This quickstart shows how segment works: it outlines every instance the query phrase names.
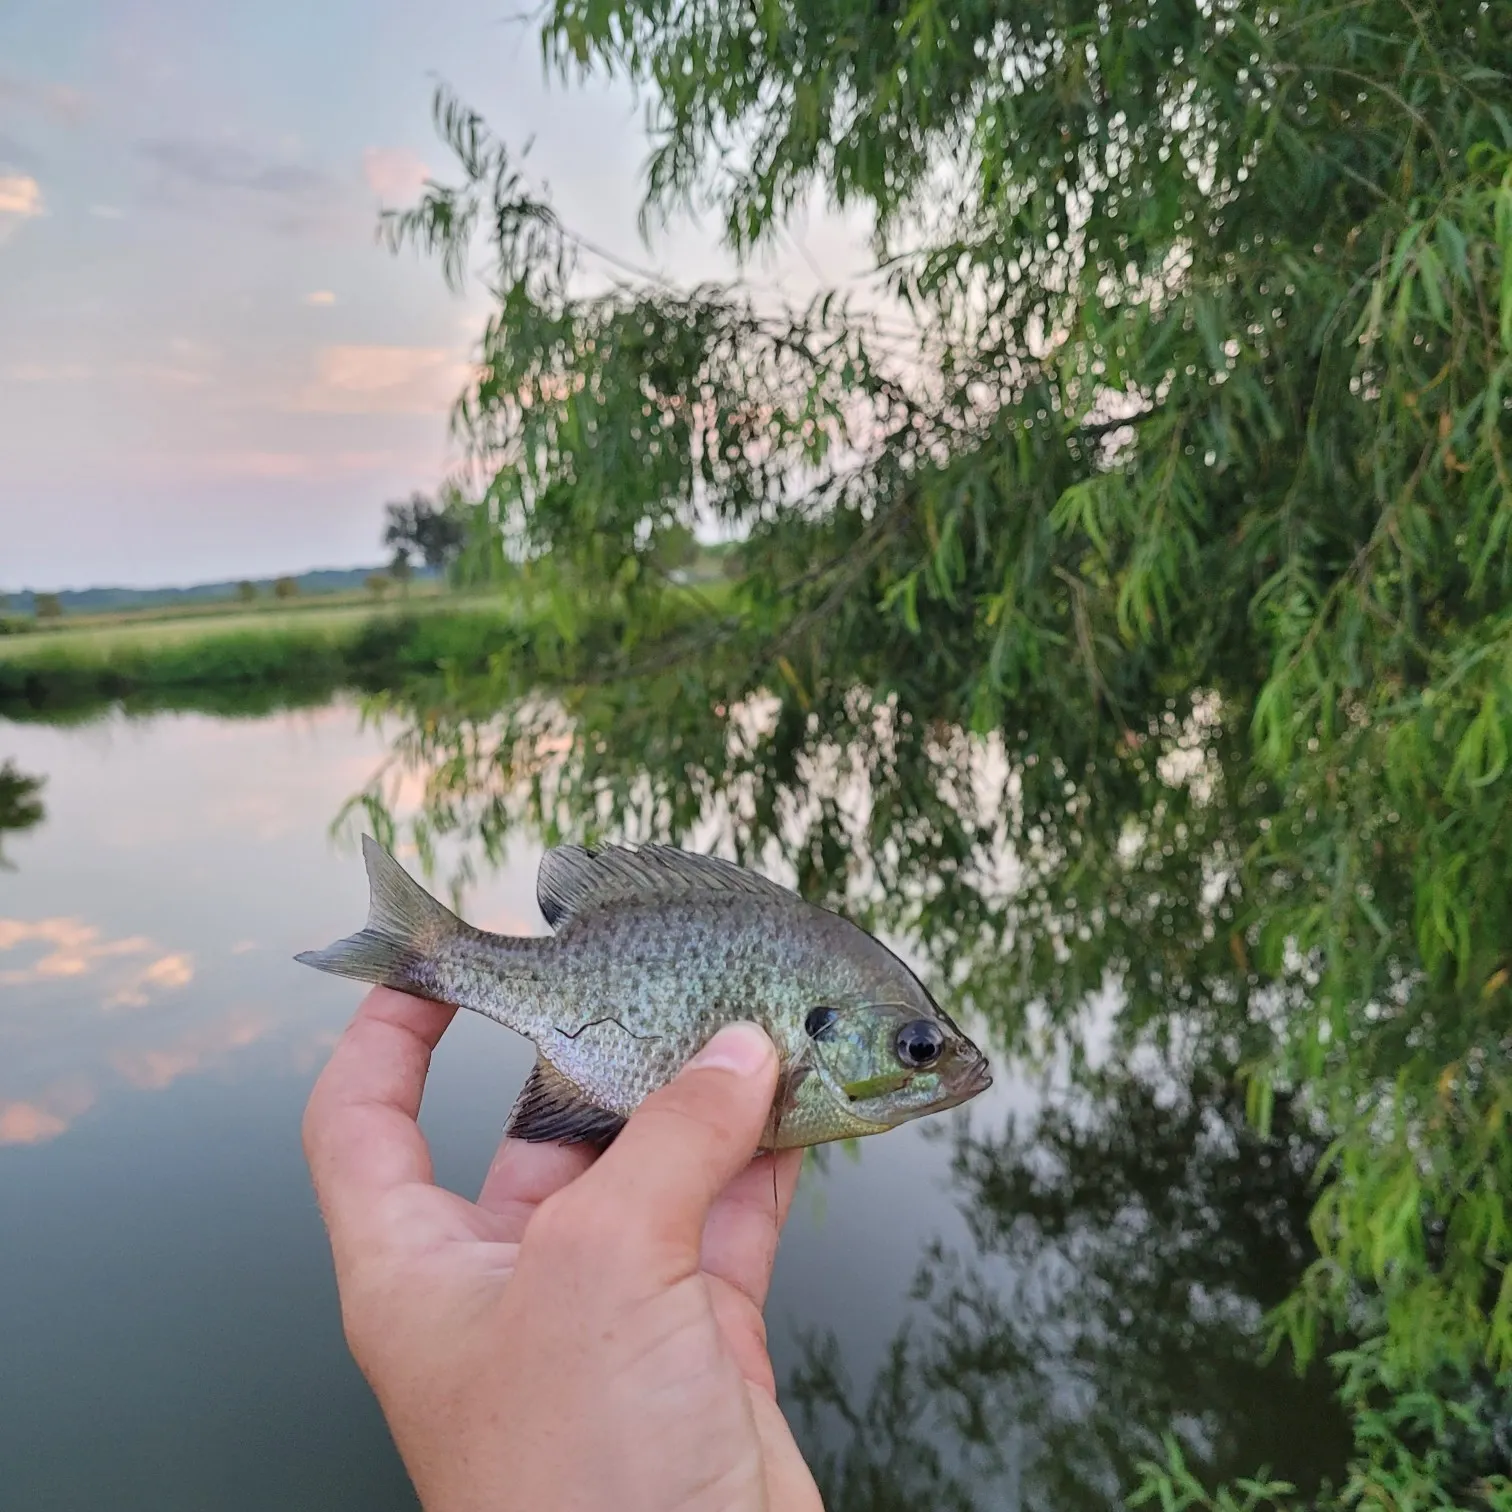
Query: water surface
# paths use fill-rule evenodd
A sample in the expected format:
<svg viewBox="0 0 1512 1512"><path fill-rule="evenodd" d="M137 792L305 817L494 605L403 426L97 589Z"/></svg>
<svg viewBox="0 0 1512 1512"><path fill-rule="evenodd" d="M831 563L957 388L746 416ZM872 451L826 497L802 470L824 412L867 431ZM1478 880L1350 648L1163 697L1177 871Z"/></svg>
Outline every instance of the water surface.
<svg viewBox="0 0 1512 1512"><path fill-rule="evenodd" d="M0 872L0 1506L19 1509L353 1509L415 1505L378 1413L342 1342L328 1256L297 1142L303 1100L360 990L293 965L292 954L348 932L365 912L366 885L355 849L329 835L330 820L384 756L383 738L341 705L243 720L174 713L59 728L0 724L0 756L45 779L43 823L5 840L14 871ZM781 1252L769 1314L777 1376L834 1507L1115 1507L1133 1464L1174 1421L1199 1464L1228 1475L1268 1462L1304 1483L1338 1463L1341 1434L1323 1383L1255 1365L1260 1311L1287 1291L1304 1255L1307 1147L1256 1146L1220 1086L1160 1092L1114 1079L1099 1097L1059 1105L1010 1072L972 1108L835 1151L809 1173ZM438 1050L422 1116L443 1183L469 1193L480 1181L533 1052L495 1024L461 1014ZM466 916L494 930L543 931L533 888L539 848L521 836L501 869L467 895Z"/></svg>

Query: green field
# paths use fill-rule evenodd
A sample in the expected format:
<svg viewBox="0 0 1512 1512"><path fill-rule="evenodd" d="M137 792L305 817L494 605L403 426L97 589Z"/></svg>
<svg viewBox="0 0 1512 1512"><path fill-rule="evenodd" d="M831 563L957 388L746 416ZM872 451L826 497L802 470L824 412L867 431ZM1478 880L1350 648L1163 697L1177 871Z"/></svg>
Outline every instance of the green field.
<svg viewBox="0 0 1512 1512"><path fill-rule="evenodd" d="M497 593L452 594L434 591L383 602L343 595L336 601L262 608L223 604L217 612L91 616L54 629L0 637L0 711L17 714L24 710L207 691L234 698L258 691L313 695L343 687L377 687L451 667L479 668L519 630L520 613Z"/></svg>
<svg viewBox="0 0 1512 1512"><path fill-rule="evenodd" d="M20 635L0 636L0 661L46 662L108 659L119 654L222 637L295 631L314 640L343 639L355 626L422 615L500 610L498 593L450 595L434 591L376 603L370 596L332 595L328 599L261 607L220 604L166 612L151 610L83 617Z"/></svg>

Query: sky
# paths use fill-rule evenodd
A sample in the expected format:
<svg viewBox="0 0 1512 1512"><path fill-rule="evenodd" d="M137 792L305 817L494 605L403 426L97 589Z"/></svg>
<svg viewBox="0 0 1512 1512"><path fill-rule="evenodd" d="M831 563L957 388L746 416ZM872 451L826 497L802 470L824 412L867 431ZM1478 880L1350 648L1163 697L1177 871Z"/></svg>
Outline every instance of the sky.
<svg viewBox="0 0 1512 1512"><path fill-rule="evenodd" d="M459 297L446 289L437 264L384 250L374 239L379 209L413 203L427 174L451 176L429 115L434 85L445 81L513 148L533 143L526 166L572 228L594 242L680 280L733 272L711 231L683 221L644 246L636 229L647 144L642 111L626 87L547 78L534 29L509 17L509 0L261 0L251 7L178 0L8 0L0 9L0 591L179 584L378 562L384 502L434 488L455 460L445 413L463 380L486 307L477 285ZM819 213L752 273L767 287L800 299L859 265L862 238L842 221Z"/></svg>

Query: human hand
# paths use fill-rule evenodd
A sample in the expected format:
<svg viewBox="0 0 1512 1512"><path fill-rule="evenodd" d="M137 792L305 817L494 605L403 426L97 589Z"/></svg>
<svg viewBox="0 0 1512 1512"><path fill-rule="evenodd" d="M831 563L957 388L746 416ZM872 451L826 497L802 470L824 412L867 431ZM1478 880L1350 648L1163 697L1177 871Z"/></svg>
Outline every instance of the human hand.
<svg viewBox="0 0 1512 1512"><path fill-rule="evenodd" d="M777 1057L768 1037L750 1025L726 1030L667 1088L647 1099L603 1157L581 1148L503 1141L475 1204L438 1187L416 1118L431 1054L456 1010L377 987L365 1000L312 1091L304 1121L305 1149L331 1239L347 1341L376 1394L427 1512L747 1512L823 1512L820 1497L776 1402L762 1314L780 1229L796 1187L801 1151L752 1159L776 1090Z"/></svg>

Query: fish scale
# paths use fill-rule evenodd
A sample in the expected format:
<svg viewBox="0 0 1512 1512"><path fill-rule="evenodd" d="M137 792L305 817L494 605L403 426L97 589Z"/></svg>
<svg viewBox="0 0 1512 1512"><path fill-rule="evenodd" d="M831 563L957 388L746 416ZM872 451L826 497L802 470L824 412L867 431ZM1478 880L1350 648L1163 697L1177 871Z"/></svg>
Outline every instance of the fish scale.
<svg viewBox="0 0 1512 1512"><path fill-rule="evenodd" d="M985 1058L898 957L856 924L734 864L665 847L558 848L545 854L537 882L542 911L556 932L545 939L502 936L473 928L433 898L367 836L363 848L372 890L368 926L351 937L296 959L324 971L385 985L484 1014L533 1040L538 1061L509 1118L508 1132L522 1138L607 1143L646 1096L663 1087L723 1025L746 1019L762 1025L777 1046L782 1072L767 1143L780 1148L880 1132L899 1123L964 1102L990 1084Z"/></svg>

